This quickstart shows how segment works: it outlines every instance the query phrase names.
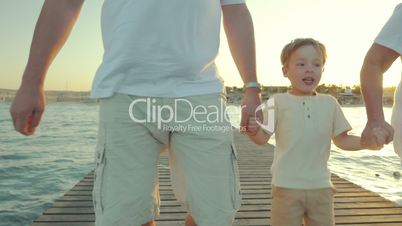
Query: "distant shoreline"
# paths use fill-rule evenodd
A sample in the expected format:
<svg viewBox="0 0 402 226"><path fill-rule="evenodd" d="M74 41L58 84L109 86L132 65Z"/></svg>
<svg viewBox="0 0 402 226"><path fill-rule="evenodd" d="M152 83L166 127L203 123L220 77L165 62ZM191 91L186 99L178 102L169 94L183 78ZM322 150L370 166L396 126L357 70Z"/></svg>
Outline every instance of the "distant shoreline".
<svg viewBox="0 0 402 226"><path fill-rule="evenodd" d="M59 103L72 103L91 104L98 104L100 100L96 99L89 99L89 101L78 101L72 100L56 101L48 100L47 102L48 104ZM340 104L341 107L349 108L358 107L365 107L365 105L363 104ZM393 104L385 104L384 102L383 107L390 108L394 107L393 106ZM8 101L0 101L0 105L2 103L12 104L12 100ZM240 106L240 102L238 103L228 103L228 105L231 105Z"/></svg>
<svg viewBox="0 0 402 226"><path fill-rule="evenodd" d="M327 94L335 97L342 106L364 106L363 99L360 93L360 87L354 86L351 88L347 86L339 86L323 84L316 88L318 93ZM91 91L67 91L45 91L46 101L49 102L72 102L93 103L97 103L99 100L91 98ZM244 88L234 87L225 87L228 104L235 104L240 105L243 98ZM287 92L290 88L287 86L263 86L261 92L262 100L265 100L274 94ZM385 87L383 94L383 105L386 107L392 106L393 102L395 87ZM17 90L7 89L0 89L0 102L12 102L16 94Z"/></svg>

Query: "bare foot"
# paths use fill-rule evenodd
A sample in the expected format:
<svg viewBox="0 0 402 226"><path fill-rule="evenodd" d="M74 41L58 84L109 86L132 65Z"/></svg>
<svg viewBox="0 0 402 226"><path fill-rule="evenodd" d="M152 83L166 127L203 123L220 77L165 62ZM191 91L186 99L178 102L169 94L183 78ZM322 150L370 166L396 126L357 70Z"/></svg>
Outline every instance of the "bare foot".
<svg viewBox="0 0 402 226"><path fill-rule="evenodd" d="M185 226L197 226L197 225L191 215L192 214L187 213L185 219Z"/></svg>
<svg viewBox="0 0 402 226"><path fill-rule="evenodd" d="M143 226L156 226L156 223L153 221L151 221L147 223L142 225Z"/></svg>

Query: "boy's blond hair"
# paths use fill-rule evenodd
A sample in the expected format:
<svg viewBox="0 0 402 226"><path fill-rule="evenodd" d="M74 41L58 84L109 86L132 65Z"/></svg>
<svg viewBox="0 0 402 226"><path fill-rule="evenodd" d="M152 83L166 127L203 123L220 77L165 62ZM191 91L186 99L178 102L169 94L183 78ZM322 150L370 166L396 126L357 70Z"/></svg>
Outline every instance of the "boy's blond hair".
<svg viewBox="0 0 402 226"><path fill-rule="evenodd" d="M326 59L327 58L326 49L324 45L318 41L314 39L310 38L298 38L291 41L291 42L284 46L284 47L281 53L281 60L282 66L286 66L291 55L294 52L299 48L303 46L310 45L314 47L321 55L323 63L323 67L325 65Z"/></svg>

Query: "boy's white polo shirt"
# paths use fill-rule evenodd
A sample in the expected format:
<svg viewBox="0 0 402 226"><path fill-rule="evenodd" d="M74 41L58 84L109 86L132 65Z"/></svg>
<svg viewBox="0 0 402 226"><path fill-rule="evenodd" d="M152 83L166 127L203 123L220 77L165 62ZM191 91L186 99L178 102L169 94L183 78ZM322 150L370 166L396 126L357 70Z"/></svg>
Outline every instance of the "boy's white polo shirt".
<svg viewBox="0 0 402 226"><path fill-rule="evenodd" d="M274 108L275 110L275 134L276 144L273 163L271 168L273 177L272 184L278 187L282 187L300 189L314 189L331 187L330 174L327 164L329 158L331 145L331 139L341 133L352 129L345 117L336 99L328 95L318 94L314 96L295 96L288 93L273 95L275 102Z"/></svg>
<svg viewBox="0 0 402 226"><path fill-rule="evenodd" d="M162 97L175 97L219 93L224 90L223 82L219 75L214 61L219 49L222 5L235 4L244 4L246 0L176 0L172 1L150 0L105 0L102 11L101 23L104 49L104 54L102 63L98 69L92 87L92 97L103 98L112 96L115 92L132 95Z"/></svg>

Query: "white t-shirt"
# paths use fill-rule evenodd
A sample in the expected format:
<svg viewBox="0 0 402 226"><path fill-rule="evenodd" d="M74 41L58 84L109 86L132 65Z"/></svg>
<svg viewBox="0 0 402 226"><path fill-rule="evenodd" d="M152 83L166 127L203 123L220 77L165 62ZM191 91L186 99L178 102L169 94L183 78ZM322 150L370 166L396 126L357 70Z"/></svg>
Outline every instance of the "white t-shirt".
<svg viewBox="0 0 402 226"><path fill-rule="evenodd" d="M402 56L402 3L397 5L392 15L382 29L376 38L374 42L378 44L393 50L397 52ZM402 83L400 83L395 93L393 111L391 120L391 124L394 129L394 135L393 144L395 153L399 155L402 165Z"/></svg>
<svg viewBox="0 0 402 226"><path fill-rule="evenodd" d="M382 29L376 38L374 42L380 45L384 46L397 52L401 55L402 55L402 3L401 3L396 6L396 7L392 15Z"/></svg>
<svg viewBox="0 0 402 226"><path fill-rule="evenodd" d="M322 94L318 94L314 96L297 96L287 93L273 95L274 100L275 134L276 144L273 163L271 168L272 174L272 184L278 187L292 188L297 189L314 189L331 187L330 173L327 164L330 155L331 145L331 139L345 131L351 130L351 126L346 119L336 99L331 96ZM264 122L265 124L267 115L264 111Z"/></svg>
<svg viewBox="0 0 402 226"><path fill-rule="evenodd" d="M109 97L116 93L121 93L140 96L169 97L176 97L198 95L222 92L224 87L214 62L219 48L221 19L221 6L229 4L244 4L246 0L172 0L168 1L154 0L105 0L102 11L101 23L104 49L104 54L102 63L98 69L92 85L92 97L99 98Z"/></svg>

